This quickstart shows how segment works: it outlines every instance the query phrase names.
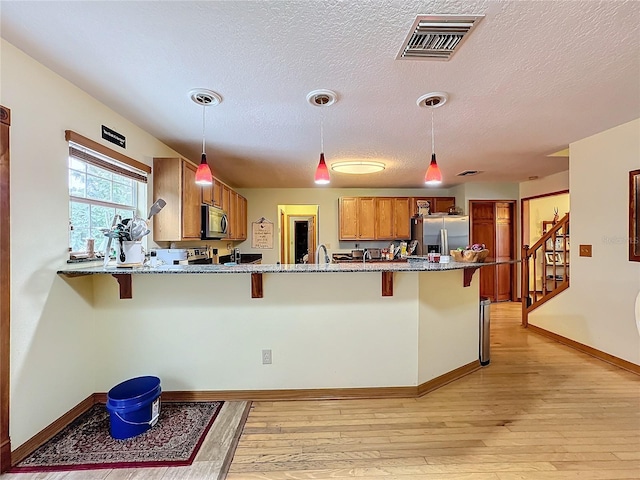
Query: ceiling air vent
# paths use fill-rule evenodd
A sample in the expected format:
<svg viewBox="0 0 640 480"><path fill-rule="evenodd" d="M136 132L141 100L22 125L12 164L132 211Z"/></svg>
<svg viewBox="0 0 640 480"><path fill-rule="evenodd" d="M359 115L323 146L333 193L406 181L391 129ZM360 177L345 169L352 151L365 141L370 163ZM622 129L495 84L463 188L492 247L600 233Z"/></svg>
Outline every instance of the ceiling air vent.
<svg viewBox="0 0 640 480"><path fill-rule="evenodd" d="M481 173L480 171L474 170L466 170L456 175L459 176L472 176Z"/></svg>
<svg viewBox="0 0 640 480"><path fill-rule="evenodd" d="M480 22L484 15L471 16L451 15L418 15L396 59L448 60L459 47L475 26Z"/></svg>

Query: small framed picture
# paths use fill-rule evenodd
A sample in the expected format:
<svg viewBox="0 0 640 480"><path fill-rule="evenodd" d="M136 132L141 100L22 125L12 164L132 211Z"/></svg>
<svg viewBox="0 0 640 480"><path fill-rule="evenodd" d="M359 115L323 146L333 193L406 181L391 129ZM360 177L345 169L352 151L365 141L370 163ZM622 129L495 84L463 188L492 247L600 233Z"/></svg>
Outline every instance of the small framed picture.
<svg viewBox="0 0 640 480"><path fill-rule="evenodd" d="M558 252L546 252L545 255L547 264L562 264L562 257L560 253Z"/></svg>

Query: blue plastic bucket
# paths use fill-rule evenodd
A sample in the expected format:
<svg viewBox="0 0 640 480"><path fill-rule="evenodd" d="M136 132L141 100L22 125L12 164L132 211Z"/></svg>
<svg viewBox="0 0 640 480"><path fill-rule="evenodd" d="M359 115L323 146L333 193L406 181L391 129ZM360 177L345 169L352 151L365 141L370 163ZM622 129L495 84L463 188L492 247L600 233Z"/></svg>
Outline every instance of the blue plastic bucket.
<svg viewBox="0 0 640 480"><path fill-rule="evenodd" d="M110 432L112 437L116 439L127 439L143 433L157 423L160 411L160 395L161 391L160 378L153 376L134 377L115 386L108 392L106 407L110 415Z"/></svg>

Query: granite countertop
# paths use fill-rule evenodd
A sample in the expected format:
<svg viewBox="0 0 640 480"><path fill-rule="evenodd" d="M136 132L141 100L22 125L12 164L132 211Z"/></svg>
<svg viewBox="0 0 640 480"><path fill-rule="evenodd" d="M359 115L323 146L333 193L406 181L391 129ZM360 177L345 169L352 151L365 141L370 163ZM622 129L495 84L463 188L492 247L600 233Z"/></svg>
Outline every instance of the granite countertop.
<svg viewBox="0 0 640 480"><path fill-rule="evenodd" d="M144 266L140 267L118 267L114 264L104 267L102 265L82 267L74 266L58 270L57 274L68 275L117 274L217 274L260 273L330 273L353 272L404 272L443 271L474 268L507 263L518 263L518 259L506 262L468 263L451 262L447 263L430 263L420 257L409 257L409 261L405 262L343 263L315 264L243 264L228 266L216 264L212 265L165 265L157 267Z"/></svg>

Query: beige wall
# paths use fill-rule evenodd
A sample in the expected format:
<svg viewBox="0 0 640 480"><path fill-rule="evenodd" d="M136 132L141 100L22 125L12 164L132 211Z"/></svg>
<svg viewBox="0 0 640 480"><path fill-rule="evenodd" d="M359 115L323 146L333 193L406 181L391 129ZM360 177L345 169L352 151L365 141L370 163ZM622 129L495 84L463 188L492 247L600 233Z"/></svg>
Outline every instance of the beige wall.
<svg viewBox="0 0 640 480"><path fill-rule="evenodd" d="M330 255L335 252L348 251L355 247L356 242L341 242L337 239L339 234L338 215L338 198L344 196L454 196L447 189L337 189L320 187L307 189L296 188L286 189L238 189L238 192L247 198L249 232L251 223L263 217L277 225L279 220L278 205L318 205L318 244L325 244ZM243 253L263 253L263 263L274 263L278 262L279 239L274 238L274 249L252 249L250 235L247 240L237 245ZM359 246L379 247L391 243L390 242L359 242Z"/></svg>
<svg viewBox="0 0 640 480"><path fill-rule="evenodd" d="M10 433L14 449L96 390L95 376L103 361L95 353L95 339L99 334L99 321L91 305L92 291L82 284L77 292L55 273L67 260L69 207L67 174L68 144L64 138L64 130L69 129L113 148L118 148L99 139L102 123L125 135L127 139L126 155L149 165L153 156L176 155L173 151L75 86L44 67L7 42L1 41L0 103L12 110L11 139L11 383L10 398L11 418Z"/></svg>
<svg viewBox="0 0 640 480"><path fill-rule="evenodd" d="M558 209L559 219L563 218L569 211L570 203L570 197L568 193L550 196L533 199L529 201L529 233L530 231L529 245L533 245L542 235L543 221L552 221L554 216L554 209Z"/></svg>
<svg viewBox="0 0 640 480"><path fill-rule="evenodd" d="M640 340L634 318L634 302L640 288L640 263L628 261L628 194L628 171L640 168L640 118L577 142L570 144L571 246L571 284L570 289L534 311L529 319L531 323L633 363L640 364ZM581 244L593 245L593 257L580 257L576 247Z"/></svg>
<svg viewBox="0 0 640 480"><path fill-rule="evenodd" d="M519 198L523 199L540 195L568 190L569 188L569 170L538 179L522 182L519 186Z"/></svg>

